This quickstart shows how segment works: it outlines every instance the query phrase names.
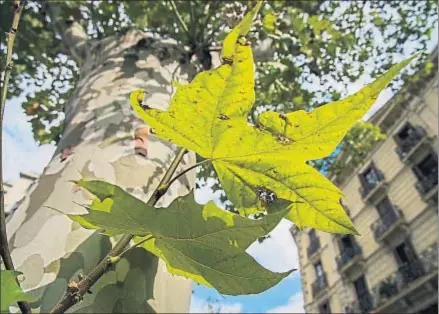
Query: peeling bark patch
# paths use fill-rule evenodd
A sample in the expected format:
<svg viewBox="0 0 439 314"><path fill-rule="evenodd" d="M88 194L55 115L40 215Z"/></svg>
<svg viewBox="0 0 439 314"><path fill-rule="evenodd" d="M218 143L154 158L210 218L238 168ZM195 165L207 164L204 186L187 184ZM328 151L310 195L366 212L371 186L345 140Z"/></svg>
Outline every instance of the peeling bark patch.
<svg viewBox="0 0 439 314"><path fill-rule="evenodd" d="M149 133L149 128L145 127L141 128L139 128L135 130L135 138L134 136L135 142L135 153L140 155L144 157L147 157L148 152L147 145Z"/></svg>
<svg viewBox="0 0 439 314"><path fill-rule="evenodd" d="M64 162L70 155L74 154L73 148L72 146L68 146L68 147L62 150L60 157L61 162Z"/></svg>

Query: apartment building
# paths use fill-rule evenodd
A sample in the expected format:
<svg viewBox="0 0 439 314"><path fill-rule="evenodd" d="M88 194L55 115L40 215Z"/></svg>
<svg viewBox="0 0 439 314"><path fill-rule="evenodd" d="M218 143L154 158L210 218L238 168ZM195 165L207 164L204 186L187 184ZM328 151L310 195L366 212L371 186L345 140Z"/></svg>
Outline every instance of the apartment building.
<svg viewBox="0 0 439 314"><path fill-rule="evenodd" d="M7 217L10 216L21 203L24 197L31 187L36 181L38 179L38 175L34 173L28 173L20 172L18 180L12 184L6 182L4 183L5 197L5 213Z"/></svg>
<svg viewBox="0 0 439 314"><path fill-rule="evenodd" d="M417 84L403 89L391 100L371 117L371 121L379 125L387 135L387 139L377 144L360 167L348 167L340 174L331 178L346 196L343 200L343 205L361 235L355 236L330 234L310 229L300 230L294 226L291 230L298 247L301 270L305 309L307 313L438 313L438 156L437 140L438 132L438 79L436 70L430 76ZM437 47L432 59L437 69ZM349 162L349 156L339 156Z"/></svg>

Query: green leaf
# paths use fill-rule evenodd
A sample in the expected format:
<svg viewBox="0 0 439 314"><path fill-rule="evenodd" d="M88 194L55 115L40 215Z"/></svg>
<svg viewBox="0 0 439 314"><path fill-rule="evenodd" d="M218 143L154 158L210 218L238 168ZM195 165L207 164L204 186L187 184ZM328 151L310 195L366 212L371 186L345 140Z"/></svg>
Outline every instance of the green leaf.
<svg viewBox="0 0 439 314"><path fill-rule="evenodd" d="M262 24L265 30L269 32L274 32L276 29L276 23L277 19L276 15L272 12L269 12L269 13L265 15L263 19Z"/></svg>
<svg viewBox="0 0 439 314"><path fill-rule="evenodd" d="M28 294L23 292L23 291L17 282L16 277L21 273L16 271L8 270L0 270L0 304L1 304L0 309L1 312L8 312L9 307L19 301L34 301L35 299L34 297Z"/></svg>
<svg viewBox="0 0 439 314"><path fill-rule="evenodd" d="M143 110L137 100L139 91L134 92L131 97L131 103L135 111L145 122L156 130L157 136L194 151L205 158L210 159L228 198L241 213L245 215L266 211L271 211L267 203L258 191L262 189L269 191L279 198L290 201L289 211L286 217L301 227L307 226L329 232L358 234L340 203L341 191L326 178L305 162L328 156L334 150L348 130L368 111L380 93L400 70L408 64L415 56L401 62L393 67L380 78L363 88L357 93L342 100L328 104L308 113L302 110L282 115L269 111L260 116L260 125L255 126L247 124L247 116L255 100L254 87L254 65L251 49L238 41L235 45L237 50L229 62L214 70L203 72L196 76L190 84L179 87L172 100L168 111L152 109Z"/></svg>
<svg viewBox="0 0 439 314"><path fill-rule="evenodd" d="M212 201L203 206L196 203L192 194L176 199L167 209L159 209L147 205L117 186L101 181L87 181L81 180L76 183L98 197L88 207L89 213L81 216L69 216L87 228L107 230L112 234L131 234L141 236L148 234L152 235L153 239L144 243L143 247L164 260L170 273L189 278L199 283L214 287L221 293L232 295L256 293L262 292L276 284L292 272L273 273L260 265L249 255L245 251L256 239L270 232L279 222L285 214L285 209L259 220L252 220L220 209Z"/></svg>

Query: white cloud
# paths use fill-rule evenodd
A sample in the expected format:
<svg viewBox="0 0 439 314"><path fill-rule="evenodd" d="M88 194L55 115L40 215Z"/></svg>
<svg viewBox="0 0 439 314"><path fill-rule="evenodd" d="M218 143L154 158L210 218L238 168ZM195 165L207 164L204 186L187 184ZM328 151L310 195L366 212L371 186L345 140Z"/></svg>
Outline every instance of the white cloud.
<svg viewBox="0 0 439 314"><path fill-rule="evenodd" d="M257 242L253 243L246 251L251 255L263 266L270 270L277 272L284 272L294 268L299 270L299 265L297 248L294 240L289 230L293 224L289 220L283 219L272 231L269 238L265 239L261 244Z"/></svg>
<svg viewBox="0 0 439 314"><path fill-rule="evenodd" d="M305 313L304 307L303 296L302 292L298 292L298 293L292 295L289 299L287 304L279 306L267 311L267 313Z"/></svg>
<svg viewBox="0 0 439 314"><path fill-rule="evenodd" d="M243 306L241 303L231 303L221 302L217 300L208 302L210 301L203 299L193 296L192 296L190 309L190 313L241 313ZM210 307L209 305L210 302Z"/></svg>

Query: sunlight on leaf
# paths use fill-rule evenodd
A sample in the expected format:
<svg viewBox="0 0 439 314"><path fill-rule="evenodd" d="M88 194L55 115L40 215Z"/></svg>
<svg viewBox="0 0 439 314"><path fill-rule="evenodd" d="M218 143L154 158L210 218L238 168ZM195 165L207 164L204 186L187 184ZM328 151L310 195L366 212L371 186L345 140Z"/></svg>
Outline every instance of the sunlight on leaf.
<svg viewBox="0 0 439 314"><path fill-rule="evenodd" d="M135 111L145 122L156 130L157 136L194 151L205 158L210 159L228 198L243 216L266 211L271 212L269 205L258 193L261 188L272 192L276 198L280 198L290 202L287 217L301 228L306 226L335 233L358 234L340 203L342 192L324 176L305 162L322 158L332 153L347 132L371 107L380 93L389 83L416 55L397 64L382 76L356 93L344 99L322 106L311 112L297 111L285 115L270 111L262 114L258 125L254 126L247 122L248 113L254 103L254 63L250 47L232 35L248 29L241 22L229 35L235 38L233 43L227 42L227 50L237 52L231 55L230 61L215 69L198 74L190 84L180 87L173 98L168 111L149 109L144 110L136 100L131 102ZM246 15L246 22L251 21L256 13L254 9Z"/></svg>

